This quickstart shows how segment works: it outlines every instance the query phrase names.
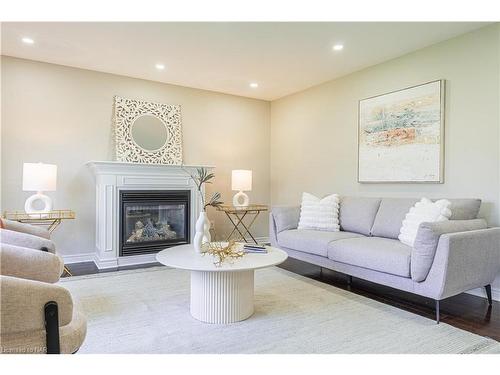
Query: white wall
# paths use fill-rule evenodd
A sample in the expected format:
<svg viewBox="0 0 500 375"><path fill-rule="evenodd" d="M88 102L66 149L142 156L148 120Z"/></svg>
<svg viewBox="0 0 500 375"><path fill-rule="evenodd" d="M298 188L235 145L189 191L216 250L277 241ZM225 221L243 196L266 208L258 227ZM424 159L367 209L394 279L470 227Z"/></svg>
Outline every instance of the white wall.
<svg viewBox="0 0 500 375"><path fill-rule="evenodd" d="M483 201L481 213L492 225L500 225L500 193L499 72L499 25L493 25L361 71L272 102L271 109L271 204L297 204L304 190L321 196L334 192L344 195L372 196L447 197L480 197ZM445 178L445 184L361 184L357 182L357 130L358 100L365 98L437 79L446 79ZM500 278L495 286L500 289Z"/></svg>
<svg viewBox="0 0 500 375"><path fill-rule="evenodd" d="M268 102L85 70L2 56L2 210L23 210L25 200L31 193L22 191L22 162L42 162L58 164L58 191L47 194L54 198L55 208L76 210L77 220L64 222L53 236L62 255L90 253L94 250L95 203L94 180L84 163L90 160L113 160L114 148L112 137L112 108L114 95L140 99L182 106L184 163L216 165L216 182L208 191L221 190L224 201L231 202L233 193L230 189L231 169L252 169L254 185L249 195L254 203L269 203L269 140L270 106ZM210 209L209 216L216 221L216 228L219 234L225 234L229 226L226 218ZM256 236L267 236L267 215L262 215L255 227Z"/></svg>

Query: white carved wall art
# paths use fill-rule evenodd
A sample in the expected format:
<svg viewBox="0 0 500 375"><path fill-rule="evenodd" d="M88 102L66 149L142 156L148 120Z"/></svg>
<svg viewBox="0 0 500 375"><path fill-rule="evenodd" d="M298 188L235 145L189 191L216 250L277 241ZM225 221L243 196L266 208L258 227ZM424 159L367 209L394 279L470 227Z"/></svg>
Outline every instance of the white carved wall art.
<svg viewBox="0 0 500 375"><path fill-rule="evenodd" d="M114 96L114 120L116 161L153 164L182 165L182 130L181 109L179 105L169 105L125 98ZM139 124L138 119L144 128L140 137L138 132L132 129ZM146 147L144 142L149 138L156 145L151 148ZM151 120L163 125L164 129L156 124L151 124ZM161 139L160 144L157 139Z"/></svg>

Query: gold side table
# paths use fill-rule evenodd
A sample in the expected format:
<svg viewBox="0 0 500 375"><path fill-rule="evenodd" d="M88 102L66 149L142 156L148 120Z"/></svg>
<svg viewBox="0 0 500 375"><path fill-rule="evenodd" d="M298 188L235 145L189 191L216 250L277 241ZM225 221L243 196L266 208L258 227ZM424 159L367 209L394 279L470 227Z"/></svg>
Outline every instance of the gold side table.
<svg viewBox="0 0 500 375"><path fill-rule="evenodd" d="M28 214L23 211L5 211L3 217L8 220L16 221L29 224L34 225L46 226L50 234L61 224L62 220L68 220L75 219L75 212L71 210L54 210L47 213L32 213ZM64 270L68 275L72 276L71 272L70 272L66 266L64 266Z"/></svg>
<svg viewBox="0 0 500 375"><path fill-rule="evenodd" d="M222 205L217 207L218 210L224 212L233 226L233 229L227 238L227 241L235 238L242 241L249 243L250 241L247 236L256 244L258 243L250 231L252 226L259 215L262 212L268 211L268 205L255 204L242 207L238 207L230 205Z"/></svg>

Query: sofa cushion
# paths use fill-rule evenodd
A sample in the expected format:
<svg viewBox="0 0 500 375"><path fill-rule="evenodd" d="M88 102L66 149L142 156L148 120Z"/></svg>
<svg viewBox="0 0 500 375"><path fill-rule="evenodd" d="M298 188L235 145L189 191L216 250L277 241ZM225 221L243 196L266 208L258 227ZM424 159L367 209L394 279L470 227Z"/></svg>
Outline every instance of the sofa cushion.
<svg viewBox="0 0 500 375"><path fill-rule="evenodd" d="M451 220L431 223L425 222L420 224L414 244L414 248L411 255L411 276L413 280L419 282L425 280L429 272L432 265L441 234L486 229L488 225L484 219L475 219L473 220Z"/></svg>
<svg viewBox="0 0 500 375"><path fill-rule="evenodd" d="M476 219L478 215L480 209L481 203L481 199L448 199L451 203L450 207L452 214L449 220L467 220Z"/></svg>
<svg viewBox="0 0 500 375"><path fill-rule="evenodd" d="M378 237L365 237L363 238L353 238L331 242L328 246L328 258L334 261L374 270L386 273L410 278L410 261L412 248L402 243L398 240Z"/></svg>
<svg viewBox="0 0 500 375"><path fill-rule="evenodd" d="M414 198L382 198L379 209L376 215L374 223L372 228L371 233L374 236L397 239L404 219L410 208L414 206L418 199Z"/></svg>
<svg viewBox="0 0 500 375"><path fill-rule="evenodd" d="M340 204L340 212L339 217L341 230L351 232L358 233L369 236L381 201L381 198L352 197L342 197Z"/></svg>
<svg viewBox="0 0 500 375"><path fill-rule="evenodd" d="M293 230L289 230L278 233L277 238L279 246L280 246L294 250L326 257L327 255L328 244L333 241L349 238L363 237L361 234L340 231L336 232L331 232L311 230L303 230L295 229Z"/></svg>

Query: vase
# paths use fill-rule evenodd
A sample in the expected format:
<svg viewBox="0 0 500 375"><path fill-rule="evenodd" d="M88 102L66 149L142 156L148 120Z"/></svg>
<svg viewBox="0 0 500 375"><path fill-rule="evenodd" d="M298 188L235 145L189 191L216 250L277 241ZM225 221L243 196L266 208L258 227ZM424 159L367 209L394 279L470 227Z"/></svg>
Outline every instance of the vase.
<svg viewBox="0 0 500 375"><path fill-rule="evenodd" d="M202 244L211 241L211 238L209 230L210 228L210 222L206 213L204 211L200 213L199 217L196 222L195 228L196 230L193 243L196 253L202 253Z"/></svg>
<svg viewBox="0 0 500 375"><path fill-rule="evenodd" d="M206 242L211 242L210 225L211 227L210 221L207 216L207 218L204 225L204 231L202 239L202 244Z"/></svg>

